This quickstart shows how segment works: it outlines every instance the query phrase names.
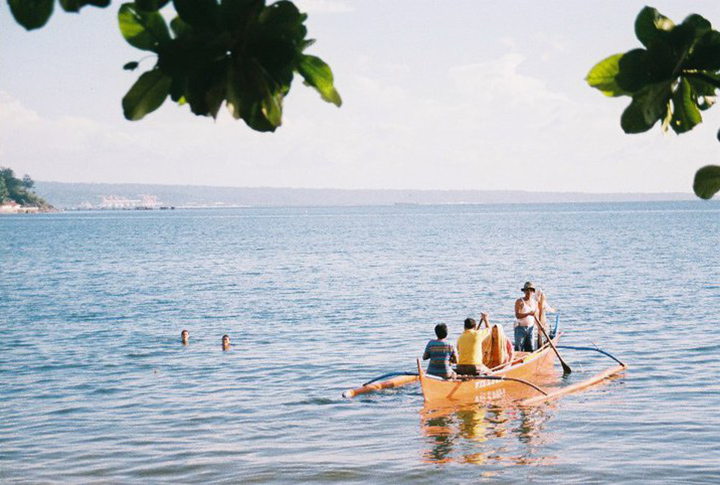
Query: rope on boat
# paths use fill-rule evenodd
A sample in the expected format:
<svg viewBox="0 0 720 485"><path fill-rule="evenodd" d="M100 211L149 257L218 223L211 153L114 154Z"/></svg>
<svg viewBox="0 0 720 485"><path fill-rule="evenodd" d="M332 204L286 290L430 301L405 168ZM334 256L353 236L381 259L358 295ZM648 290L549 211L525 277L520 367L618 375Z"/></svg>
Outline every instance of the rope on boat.
<svg viewBox="0 0 720 485"><path fill-rule="evenodd" d="M561 345L556 347L565 349L576 350L595 351L603 354L609 357L615 361L622 366L626 366L626 365L610 353L596 347L585 347L567 346Z"/></svg>
<svg viewBox="0 0 720 485"><path fill-rule="evenodd" d="M393 372L395 373L390 373L382 375L371 380L361 385L363 386L360 387L364 387L373 383L380 380L392 377L401 376L418 376L419 374L418 373L406 372Z"/></svg>

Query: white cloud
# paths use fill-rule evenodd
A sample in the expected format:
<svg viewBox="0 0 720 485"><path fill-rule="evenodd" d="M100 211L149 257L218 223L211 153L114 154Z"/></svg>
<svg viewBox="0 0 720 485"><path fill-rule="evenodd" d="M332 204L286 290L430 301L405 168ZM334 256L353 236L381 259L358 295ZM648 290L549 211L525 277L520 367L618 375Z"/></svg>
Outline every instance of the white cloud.
<svg viewBox="0 0 720 485"><path fill-rule="evenodd" d="M19 125L26 125L38 122L40 120L40 116L34 111L27 109L19 100L15 99L7 93L3 91L0 91L0 122L3 126L16 124Z"/></svg>
<svg viewBox="0 0 720 485"><path fill-rule="evenodd" d="M481 102L493 102L513 105L520 103L528 103L533 104L539 101L567 101L566 97L548 89L545 81L540 79L518 73L519 68L525 60L523 55L515 53L509 53L494 61L473 64L455 67L450 70L450 76L455 86L463 95L477 100Z"/></svg>

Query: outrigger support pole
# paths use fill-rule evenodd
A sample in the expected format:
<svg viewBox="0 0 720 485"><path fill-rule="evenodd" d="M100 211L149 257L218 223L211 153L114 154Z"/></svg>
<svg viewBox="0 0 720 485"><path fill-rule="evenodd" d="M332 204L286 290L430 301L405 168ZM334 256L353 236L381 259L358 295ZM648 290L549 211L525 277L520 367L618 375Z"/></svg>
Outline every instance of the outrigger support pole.
<svg viewBox="0 0 720 485"><path fill-rule="evenodd" d="M609 357L615 361L622 366L626 366L625 364L615 357L609 353L596 347L582 347L568 346L560 345L556 347L559 348L574 350L578 350L595 351L603 354Z"/></svg>
<svg viewBox="0 0 720 485"><path fill-rule="evenodd" d="M418 373L406 372L392 372L394 373L389 373L382 375L362 384L363 387L374 383L380 380L392 377L403 376L418 376Z"/></svg>

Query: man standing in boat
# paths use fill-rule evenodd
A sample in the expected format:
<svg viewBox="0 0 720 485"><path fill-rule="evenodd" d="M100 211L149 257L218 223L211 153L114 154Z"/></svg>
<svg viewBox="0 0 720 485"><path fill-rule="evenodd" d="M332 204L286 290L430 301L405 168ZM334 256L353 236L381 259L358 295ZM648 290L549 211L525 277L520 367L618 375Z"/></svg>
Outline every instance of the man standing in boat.
<svg viewBox="0 0 720 485"><path fill-rule="evenodd" d="M489 325L486 314L481 313L480 325L476 324L475 320L471 318L467 318L464 323L465 330L457 340L458 358L457 373L461 375L478 375L489 370L483 364L483 342L489 333ZM485 330L480 328L483 322L486 326Z"/></svg>
<svg viewBox="0 0 720 485"><path fill-rule="evenodd" d="M517 320L515 324L514 332L515 342L515 351L533 352L533 330L538 309L537 301L533 297L535 290L534 285L530 282L526 282L522 289L524 296L515 302L515 315Z"/></svg>

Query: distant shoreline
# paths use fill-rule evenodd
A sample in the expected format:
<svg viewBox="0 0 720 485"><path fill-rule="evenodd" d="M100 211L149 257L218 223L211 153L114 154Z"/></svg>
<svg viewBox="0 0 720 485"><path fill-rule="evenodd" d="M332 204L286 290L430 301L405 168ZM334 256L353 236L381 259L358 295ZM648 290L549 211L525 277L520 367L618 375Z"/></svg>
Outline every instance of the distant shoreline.
<svg viewBox="0 0 720 485"><path fill-rule="evenodd" d="M269 188L265 187L227 187L145 184L105 184L50 182L36 181L37 189L49 203L58 208L67 209L133 209L137 208L156 209L163 207L187 208L240 207L293 207L450 205L465 205L543 203L624 202L686 201L699 200L691 193L603 193L504 191L455 190L352 189ZM130 206L152 199L153 205ZM108 204L129 205L126 207L103 207L103 203Z"/></svg>

